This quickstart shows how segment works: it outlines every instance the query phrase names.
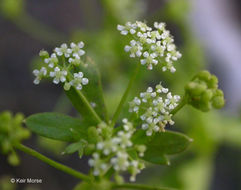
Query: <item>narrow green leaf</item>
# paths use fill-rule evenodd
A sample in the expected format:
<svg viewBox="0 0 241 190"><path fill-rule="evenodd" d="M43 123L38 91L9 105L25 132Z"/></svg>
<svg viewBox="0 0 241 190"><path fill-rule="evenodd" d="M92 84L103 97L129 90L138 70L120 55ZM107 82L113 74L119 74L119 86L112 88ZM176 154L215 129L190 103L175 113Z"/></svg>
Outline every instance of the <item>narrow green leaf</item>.
<svg viewBox="0 0 241 190"><path fill-rule="evenodd" d="M145 145L147 149L143 158L145 160L155 164L169 164L169 162L165 155L170 155L180 153L184 151L192 141L192 139L191 139L185 135L181 134L181 133L169 131L157 133L151 136L150 137L146 136L145 131L138 131L134 136L132 139L133 142L139 144L143 144Z"/></svg>
<svg viewBox="0 0 241 190"><path fill-rule="evenodd" d="M84 85L81 91L86 98L89 102L95 111L104 121L108 121L108 118L105 104L104 102L103 93L100 74L99 71L93 61L88 58L87 60L87 64L80 66L81 67L81 71L83 72L85 77L89 78L89 82L85 87ZM66 91L65 92L68 97L72 103L73 105L81 115L82 116L84 121L88 122L91 126L92 125L98 124L97 123L95 119L88 108L86 106L80 97L77 90L71 86L70 90Z"/></svg>
<svg viewBox="0 0 241 190"><path fill-rule="evenodd" d="M66 147L63 153L66 154L72 154L78 151L79 153L82 152L83 152L83 150L87 142L86 142L82 140L81 141L74 143L73 143Z"/></svg>
<svg viewBox="0 0 241 190"><path fill-rule="evenodd" d="M78 151L79 158L83 158L82 157L84 153L84 146L81 146L79 150Z"/></svg>
<svg viewBox="0 0 241 190"><path fill-rule="evenodd" d="M85 139L87 135L87 127L83 125L82 121L78 119L62 114L56 113L38 113L40 114L36 114L32 115L26 119L26 123L27 127L38 135L57 140L65 141L70 142L75 142L81 139Z"/></svg>

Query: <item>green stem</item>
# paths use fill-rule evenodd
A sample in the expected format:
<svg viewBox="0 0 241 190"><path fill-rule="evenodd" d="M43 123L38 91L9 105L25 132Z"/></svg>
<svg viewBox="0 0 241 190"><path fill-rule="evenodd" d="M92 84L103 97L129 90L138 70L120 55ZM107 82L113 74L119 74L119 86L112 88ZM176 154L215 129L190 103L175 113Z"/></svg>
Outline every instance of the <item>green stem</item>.
<svg viewBox="0 0 241 190"><path fill-rule="evenodd" d="M112 189L117 189L121 188L132 189L147 190L175 190L170 188L169 188L153 187L145 185L140 184L136 184L126 183L124 184L114 184L112 185Z"/></svg>
<svg viewBox="0 0 241 190"><path fill-rule="evenodd" d="M57 31L33 18L26 13L24 13L18 17L14 20L13 21L21 30L28 34L32 37L45 43L51 45L63 42L68 40L66 36L64 34L60 33Z"/></svg>
<svg viewBox="0 0 241 190"><path fill-rule="evenodd" d="M136 78L138 73L139 73L140 68L140 64L138 63L136 68L129 82L124 94L123 95L119 104L116 110L112 119L111 126L112 127L114 127L115 124L121 111L126 100L131 89Z"/></svg>
<svg viewBox="0 0 241 190"><path fill-rule="evenodd" d="M53 160L52 160L45 156L32 149L21 144L16 144L14 147L36 158L44 162L53 167L62 171L66 173L82 180L90 181L91 179L90 177L75 170L71 168L57 162Z"/></svg>
<svg viewBox="0 0 241 190"><path fill-rule="evenodd" d="M188 99L186 95L184 95L177 107L170 112L170 114L174 115L187 104L187 101Z"/></svg>
<svg viewBox="0 0 241 190"><path fill-rule="evenodd" d="M98 123L101 123L102 121L102 120L98 115L90 104L88 100L86 98L83 93L78 90L76 90L76 91L82 100L83 102L92 114Z"/></svg>

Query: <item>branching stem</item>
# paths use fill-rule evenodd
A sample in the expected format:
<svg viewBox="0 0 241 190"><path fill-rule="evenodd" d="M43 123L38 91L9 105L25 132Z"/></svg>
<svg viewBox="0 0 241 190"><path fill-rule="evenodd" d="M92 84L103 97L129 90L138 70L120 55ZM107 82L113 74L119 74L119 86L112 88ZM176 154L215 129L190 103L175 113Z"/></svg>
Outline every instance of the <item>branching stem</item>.
<svg viewBox="0 0 241 190"><path fill-rule="evenodd" d="M79 179L87 181L90 181L91 179L90 177L69 167L55 161L43 155L32 149L21 144L16 144L15 147L16 148L44 162L51 166L64 172Z"/></svg>

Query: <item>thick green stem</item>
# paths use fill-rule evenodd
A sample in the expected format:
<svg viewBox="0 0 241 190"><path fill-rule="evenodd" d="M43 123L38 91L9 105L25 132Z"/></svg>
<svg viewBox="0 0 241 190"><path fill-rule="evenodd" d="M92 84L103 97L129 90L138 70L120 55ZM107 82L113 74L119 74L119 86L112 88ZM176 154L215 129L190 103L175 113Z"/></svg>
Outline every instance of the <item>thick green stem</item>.
<svg viewBox="0 0 241 190"><path fill-rule="evenodd" d="M120 113L127 98L130 91L137 76L139 72L140 68L140 64L138 63L136 68L129 82L124 94L123 95L119 104L116 110L112 119L111 125L113 128L118 118Z"/></svg>
<svg viewBox="0 0 241 190"><path fill-rule="evenodd" d="M45 156L32 149L21 144L16 144L15 147L16 148L38 159L44 162L53 167L62 171L66 173L82 180L89 181L92 179L90 177L75 170L71 168L57 162L53 160L52 160Z"/></svg>
<svg viewBox="0 0 241 190"><path fill-rule="evenodd" d="M177 107L170 112L170 114L174 115L181 109L186 105L188 100L187 95L184 95Z"/></svg>
<svg viewBox="0 0 241 190"><path fill-rule="evenodd" d="M76 90L76 91L82 100L85 105L89 110L99 124L100 122L101 124L102 120L98 115L90 104L89 102L83 94L83 93L78 90Z"/></svg>
<svg viewBox="0 0 241 190"><path fill-rule="evenodd" d="M175 190L171 188L169 188L153 187L145 185L140 184L136 184L127 183L123 184L114 184L112 185L112 189L120 189L118 188L124 189L122 188L127 189L132 189L147 190Z"/></svg>

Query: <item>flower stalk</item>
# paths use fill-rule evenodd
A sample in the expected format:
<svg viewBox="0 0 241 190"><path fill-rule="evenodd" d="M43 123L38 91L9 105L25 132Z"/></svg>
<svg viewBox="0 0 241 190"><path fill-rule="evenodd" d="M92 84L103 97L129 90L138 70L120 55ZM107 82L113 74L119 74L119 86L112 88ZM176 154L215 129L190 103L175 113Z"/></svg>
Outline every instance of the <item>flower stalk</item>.
<svg viewBox="0 0 241 190"><path fill-rule="evenodd" d="M85 105L94 117L97 122L100 123L102 122L102 120L93 108L87 99L82 92L76 89L75 89L77 93L82 100Z"/></svg>
<svg viewBox="0 0 241 190"><path fill-rule="evenodd" d="M120 114L125 102L126 102L126 101L128 97L128 95L131 89L138 74L140 69L140 64L137 64L136 68L131 78L125 91L117 108L114 114L112 119L111 124L111 125L109 126L114 127L115 124Z"/></svg>
<svg viewBox="0 0 241 190"><path fill-rule="evenodd" d="M174 115L188 103L188 100L187 95L184 95L180 102L179 102L178 106L171 111L170 114Z"/></svg>

